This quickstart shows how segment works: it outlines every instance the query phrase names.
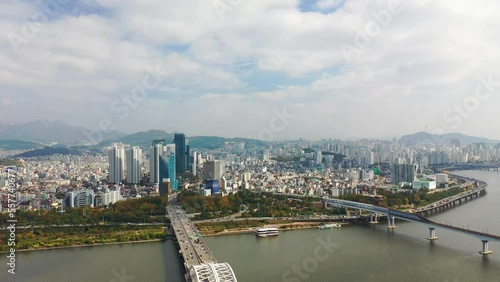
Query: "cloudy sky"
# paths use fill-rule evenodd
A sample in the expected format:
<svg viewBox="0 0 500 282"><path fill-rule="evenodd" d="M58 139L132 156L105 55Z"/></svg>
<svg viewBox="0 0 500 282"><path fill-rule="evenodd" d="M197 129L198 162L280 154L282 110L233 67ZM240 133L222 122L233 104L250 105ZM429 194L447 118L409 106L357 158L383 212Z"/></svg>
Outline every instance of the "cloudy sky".
<svg viewBox="0 0 500 282"><path fill-rule="evenodd" d="M0 108L4 122L25 122L35 120L59 120L93 129L112 128L126 132L154 129L184 132L190 135L209 135L274 138L279 139L304 137L308 139L398 136L419 131L440 132L455 132L500 139L499 117L500 91L500 30L500 5L497 0L453 1L320 0L61 0L44 1L3 0L0 4Z"/></svg>

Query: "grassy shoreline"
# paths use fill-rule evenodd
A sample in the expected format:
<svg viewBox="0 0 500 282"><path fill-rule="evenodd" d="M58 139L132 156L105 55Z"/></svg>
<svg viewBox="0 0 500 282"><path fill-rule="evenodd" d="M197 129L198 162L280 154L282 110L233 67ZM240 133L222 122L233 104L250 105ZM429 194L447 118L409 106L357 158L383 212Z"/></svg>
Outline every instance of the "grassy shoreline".
<svg viewBox="0 0 500 282"><path fill-rule="evenodd" d="M52 247L33 249L16 249L16 253L19 252L43 251L48 250L64 249L90 247L99 246L118 245L123 244L142 243L159 242L163 241L168 240L168 238L166 239L152 239L148 240L132 241L121 242L103 243L90 244L82 245L64 246L56 247ZM9 253L11 252L9 251L0 251L0 254Z"/></svg>
<svg viewBox="0 0 500 282"><path fill-rule="evenodd" d="M30 249L16 249L16 253L18 252L22 252L41 251L62 249L79 248L101 246L119 245L123 244L146 243L159 242L166 241L172 238L167 238L165 239L153 239L147 240L129 241L119 242L103 243L89 244L68 246L48 247L44 248ZM202 233L203 237L224 236L233 235L254 233L257 227L250 227L246 230L242 230L239 228L229 229L223 232L210 234L203 234ZM305 225L288 226L287 228L279 227L279 231L290 231L308 229L314 229L318 228L318 224L309 224ZM0 254L9 253L11 251L0 251ZM343 225L348 223L340 223Z"/></svg>
<svg viewBox="0 0 500 282"><path fill-rule="evenodd" d="M7 246L9 233L4 231L0 233L0 252L9 252L12 247L18 251L41 250L71 247L92 246L115 244L124 243L164 240L168 236L163 227L155 226L156 227L136 226L95 226L91 227L72 227L16 230L15 235L16 242L15 246Z"/></svg>

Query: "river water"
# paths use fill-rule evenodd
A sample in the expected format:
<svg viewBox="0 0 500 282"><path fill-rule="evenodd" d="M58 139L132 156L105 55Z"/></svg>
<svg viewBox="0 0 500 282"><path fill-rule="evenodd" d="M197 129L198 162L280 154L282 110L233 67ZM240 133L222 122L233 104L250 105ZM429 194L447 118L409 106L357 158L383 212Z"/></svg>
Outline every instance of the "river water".
<svg viewBox="0 0 500 282"><path fill-rule="evenodd" d="M277 238L258 238L252 234L210 237L204 238L219 261L230 262L240 282L261 281L265 282L280 281L290 282L309 281L429 281L449 282L468 281L500 281L500 243L490 242L491 255L483 258L478 252L482 248L479 239L466 235L440 229L436 229L439 239L433 243L428 242L429 231L426 225L396 220L396 229L389 231L385 228L386 221L374 226L366 225L349 225L340 229L324 230L313 229L281 232ZM164 242L129 244L32 252L18 252L16 275L7 274L7 268L4 263L0 275L0 281L108 281L112 282L131 281L182 281L182 264L179 260L175 244L171 241ZM459 173L488 182L487 195L429 218L436 221L481 231L486 230L491 233L500 234L500 177L500 172L472 171Z"/></svg>

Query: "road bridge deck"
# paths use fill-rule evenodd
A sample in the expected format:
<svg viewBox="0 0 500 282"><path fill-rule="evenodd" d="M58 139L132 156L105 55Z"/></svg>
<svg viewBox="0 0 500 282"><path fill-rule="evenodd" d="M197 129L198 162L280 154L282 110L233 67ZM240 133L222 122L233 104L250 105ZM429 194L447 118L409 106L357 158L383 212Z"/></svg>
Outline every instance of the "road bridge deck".
<svg viewBox="0 0 500 282"><path fill-rule="evenodd" d="M207 282L237 282L236 277L231 267L228 263L222 263L218 262L194 225L189 219L182 208L176 202L173 196L167 208L167 212L171 220L171 224L179 244L180 252L184 259L184 265L186 269L186 280L196 282L200 281Z"/></svg>

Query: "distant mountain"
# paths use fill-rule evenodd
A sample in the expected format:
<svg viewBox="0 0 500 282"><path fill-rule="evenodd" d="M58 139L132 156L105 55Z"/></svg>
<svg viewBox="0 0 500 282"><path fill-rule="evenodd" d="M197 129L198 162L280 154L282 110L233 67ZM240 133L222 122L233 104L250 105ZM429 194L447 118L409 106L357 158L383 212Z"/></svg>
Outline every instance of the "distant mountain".
<svg viewBox="0 0 500 282"><path fill-rule="evenodd" d="M69 148L57 146L55 147L46 147L29 151L13 156L11 157L14 158L26 158L44 156L48 156L57 154L68 155L81 155L82 153L81 151L70 148Z"/></svg>
<svg viewBox="0 0 500 282"><path fill-rule="evenodd" d="M399 140L399 143L404 145L439 144L449 144L453 142L451 141L458 140L462 145L466 144L477 143L498 143L499 141L478 137L470 136L458 133L451 133L438 135L436 134L431 134L424 132L420 132L414 134L402 136Z"/></svg>
<svg viewBox="0 0 500 282"><path fill-rule="evenodd" d="M154 139L165 139L167 144L172 143L174 138L174 133L168 133L162 130L150 130L148 131L135 133L118 139L105 141L97 145L99 147L105 147L118 142L135 146L139 146L143 148L149 147ZM223 147L226 142L244 142L247 146L266 147L267 143L259 140L242 138L228 138L213 136L195 136L193 137L188 137L190 147L194 149L215 149Z"/></svg>
<svg viewBox="0 0 500 282"><path fill-rule="evenodd" d="M145 148L151 145L153 140L158 139L165 139L166 143L171 143L174 137L174 134L166 132L162 130L148 130L150 131L140 132L129 135L123 137L110 140L98 144L99 147L105 147L110 145L113 143L121 142L122 143Z"/></svg>
<svg viewBox="0 0 500 282"><path fill-rule="evenodd" d="M90 131L82 127L69 125L63 122L57 121L53 122L49 121L32 121L32 122L12 124L2 124L0 127L0 140L17 140L37 142L48 144L58 143L68 145L87 145L93 142L91 141L87 135L96 136L101 132L94 131ZM124 136L127 134L117 131L102 132L103 140L116 139Z"/></svg>
<svg viewBox="0 0 500 282"><path fill-rule="evenodd" d="M242 138L228 138L213 136L196 136L192 137L189 137L189 143L191 148L206 149L215 149L223 147L227 142L237 142L235 143L243 142L246 146L255 147L266 147L268 146L267 142L254 139Z"/></svg>
<svg viewBox="0 0 500 282"><path fill-rule="evenodd" d="M27 150L41 148L45 146L43 145L35 142L16 140L0 140L0 149L3 150Z"/></svg>
<svg viewBox="0 0 500 282"><path fill-rule="evenodd" d="M128 135L118 131L109 131L104 133L96 131L91 131L79 126L72 126L59 121L54 122L46 121L32 121L34 122L11 124L0 124L0 149L11 150L7 148L22 149L38 149L46 145L61 144L67 146L77 146L76 149L91 145L91 149L98 150L117 142L145 148L150 146L153 140L158 139L165 139L166 143L172 143L174 137L174 133L169 133L162 130L151 130ZM269 143L262 141L253 139L241 138L228 138L213 136L196 136L192 137L188 137L191 148L208 149L215 149L223 147L228 142L244 142L247 147L267 147ZM100 139L98 144L93 144L94 139Z"/></svg>

